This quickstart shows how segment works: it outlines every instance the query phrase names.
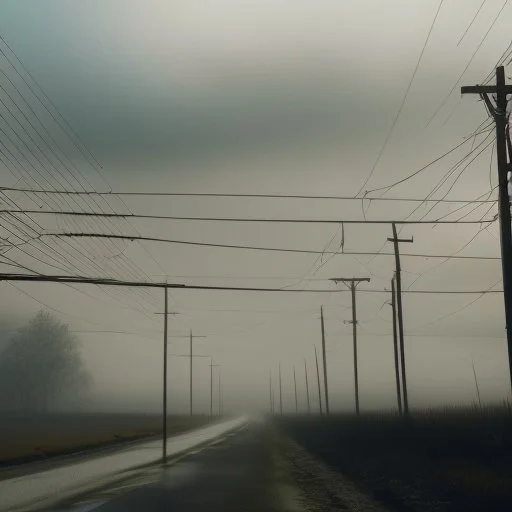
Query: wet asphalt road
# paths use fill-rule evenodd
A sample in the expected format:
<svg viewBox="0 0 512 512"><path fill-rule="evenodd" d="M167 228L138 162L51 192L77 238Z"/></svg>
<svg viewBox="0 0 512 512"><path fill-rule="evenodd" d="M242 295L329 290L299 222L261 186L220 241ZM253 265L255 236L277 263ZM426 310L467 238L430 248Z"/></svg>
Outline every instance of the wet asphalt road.
<svg viewBox="0 0 512 512"><path fill-rule="evenodd" d="M92 510L100 512L171 511L201 512L208 511L238 512L242 511L297 512L301 510L296 497L294 488L280 469L266 428L261 424L251 424L246 427L209 446L165 466L151 467L134 475L123 482L90 494L51 510L80 512Z"/></svg>

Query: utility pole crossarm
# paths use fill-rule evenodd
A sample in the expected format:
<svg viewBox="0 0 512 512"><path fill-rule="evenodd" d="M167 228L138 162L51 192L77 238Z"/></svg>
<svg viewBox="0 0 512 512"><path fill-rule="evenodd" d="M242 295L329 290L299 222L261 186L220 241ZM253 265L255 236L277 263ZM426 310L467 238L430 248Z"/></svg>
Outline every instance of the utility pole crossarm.
<svg viewBox="0 0 512 512"><path fill-rule="evenodd" d="M388 236L387 241L391 242L404 243L413 243L414 241L413 237L409 238L393 238L389 237Z"/></svg>
<svg viewBox="0 0 512 512"><path fill-rule="evenodd" d="M334 282L335 283L342 282L346 284L347 283L353 283L357 284L361 282L370 282L370 278L345 278L339 277L341 278L331 278L330 280Z"/></svg>
<svg viewBox="0 0 512 512"><path fill-rule="evenodd" d="M491 94L496 93L496 86L488 85L476 85L472 86L461 86L461 94ZM505 85L504 90L505 94L512 94L512 85Z"/></svg>

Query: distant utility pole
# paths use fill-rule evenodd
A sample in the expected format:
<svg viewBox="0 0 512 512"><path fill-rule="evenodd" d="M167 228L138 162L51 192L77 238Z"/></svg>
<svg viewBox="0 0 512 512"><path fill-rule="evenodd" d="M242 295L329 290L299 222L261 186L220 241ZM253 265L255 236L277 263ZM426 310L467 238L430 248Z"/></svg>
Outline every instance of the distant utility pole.
<svg viewBox="0 0 512 512"><path fill-rule="evenodd" d="M298 403L297 392L296 373L295 368L294 366L293 371L294 385L295 395L295 399L296 413L298 413Z"/></svg>
<svg viewBox="0 0 512 512"><path fill-rule="evenodd" d="M210 418L213 419L213 368L221 365L217 364L213 364L213 360L211 357L210 368Z"/></svg>
<svg viewBox="0 0 512 512"><path fill-rule="evenodd" d="M394 276L391 281L392 297L391 305L392 311L393 338L394 356L395 375L396 383L397 401L399 414L402 414L402 407L401 390L400 379L399 358L398 341L397 332L396 309L395 282Z"/></svg>
<svg viewBox="0 0 512 512"><path fill-rule="evenodd" d="M269 374L269 401L270 413L273 414L274 412L273 396L272 381L272 372L270 369Z"/></svg>
<svg viewBox="0 0 512 512"><path fill-rule="evenodd" d="M282 387L281 368L281 364L279 361L279 389L280 407L280 414L282 417L283 413L282 392Z"/></svg>
<svg viewBox="0 0 512 512"><path fill-rule="evenodd" d="M307 364L306 359L304 359L305 379L306 390L307 408L308 414L311 414L310 399L309 390L308 375L307 368Z"/></svg>
<svg viewBox="0 0 512 512"><path fill-rule="evenodd" d="M314 348L316 367L317 383L318 391L319 409L320 415L323 415L322 404L321 395L321 391L320 378L318 361L316 345L315 344Z"/></svg>
<svg viewBox="0 0 512 512"><path fill-rule="evenodd" d="M370 282L370 278L335 278L330 279L336 283L342 282L350 289L352 301L352 320L351 322L353 326L353 347L354 369L355 397L355 407L356 413L358 416L360 412L359 407L359 394L358 371L357 339L357 324L356 301L356 285L362 282Z"/></svg>
<svg viewBox="0 0 512 512"><path fill-rule="evenodd" d="M324 321L323 310L323 306L321 306L321 324L322 346L323 364L324 386L325 410L328 416L330 412L329 405L328 385L327 374L326 353L325 334Z"/></svg>
<svg viewBox="0 0 512 512"><path fill-rule="evenodd" d="M218 379L218 412L219 418L221 415L221 376L221 372L219 368Z"/></svg>
<svg viewBox="0 0 512 512"><path fill-rule="evenodd" d="M495 122L496 132L496 151L498 172L500 233L503 282L507 339L510 377L512 382L512 245L510 199L508 188L509 184L508 174L512 169L512 146L509 129L509 119L507 115L507 94L512 94L512 85L507 85L505 81L505 74L503 65L496 68L496 85L484 86L479 85L462 87L461 94L478 94L484 101ZM495 95L495 105L489 100L489 95ZM507 144L508 146L508 159L507 156Z"/></svg>
<svg viewBox="0 0 512 512"><path fill-rule="evenodd" d="M400 350L402 379L403 401L403 409L406 416L409 412L408 401L407 383L406 376L405 357L404 336L402 304L401 270L399 247L399 243L412 243L414 238L406 239L400 239L397 235L396 224L392 223L393 238L386 239L394 244L395 261L396 271L395 269L396 289L396 298L398 322L398 329L400 344Z"/></svg>
<svg viewBox="0 0 512 512"><path fill-rule="evenodd" d="M475 384L477 395L479 406L480 410L482 406L478 382L475 368L474 361L472 358L472 366Z"/></svg>
<svg viewBox="0 0 512 512"><path fill-rule="evenodd" d="M195 336L192 334L192 330L190 330L189 340L190 350L189 354L190 361L189 366L190 364L189 375L189 400L190 416L194 415L193 414L193 356L194 358L193 351L193 338L204 338L207 336Z"/></svg>
<svg viewBox="0 0 512 512"><path fill-rule="evenodd" d="M272 412L275 413L276 407L275 390L273 386L272 391Z"/></svg>
<svg viewBox="0 0 512 512"><path fill-rule="evenodd" d="M189 372L189 400L190 416L193 417L193 339L192 330L190 330L190 339L189 343L190 349L190 356L189 365L190 363Z"/></svg>

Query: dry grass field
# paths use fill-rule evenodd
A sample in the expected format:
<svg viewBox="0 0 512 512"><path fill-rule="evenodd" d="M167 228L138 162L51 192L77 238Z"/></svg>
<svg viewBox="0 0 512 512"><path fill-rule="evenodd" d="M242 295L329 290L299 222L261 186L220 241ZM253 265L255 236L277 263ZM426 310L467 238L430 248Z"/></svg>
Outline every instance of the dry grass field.
<svg viewBox="0 0 512 512"><path fill-rule="evenodd" d="M161 417L157 415L131 414L87 414L51 414L31 416L9 414L0 416L0 468L26 462L45 459L49 457L140 438L161 435ZM204 425L210 420L208 416L168 416L168 433L171 435Z"/></svg>

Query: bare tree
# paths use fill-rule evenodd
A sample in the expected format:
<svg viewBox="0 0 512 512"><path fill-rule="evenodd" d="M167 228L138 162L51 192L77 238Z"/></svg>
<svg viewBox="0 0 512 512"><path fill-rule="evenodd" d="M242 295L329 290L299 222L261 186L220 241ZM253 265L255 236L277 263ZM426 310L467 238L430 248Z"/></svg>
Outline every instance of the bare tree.
<svg viewBox="0 0 512 512"><path fill-rule="evenodd" d="M44 412L64 402L71 402L80 400L91 386L91 379L83 364L80 353L78 340L69 330L67 325L63 324L46 312L40 311L28 324L16 333L0 356L0 406L4 409L37 412Z"/></svg>

